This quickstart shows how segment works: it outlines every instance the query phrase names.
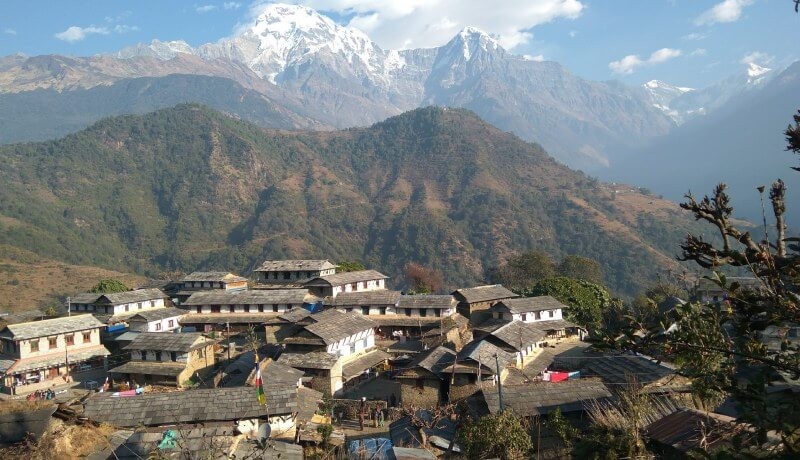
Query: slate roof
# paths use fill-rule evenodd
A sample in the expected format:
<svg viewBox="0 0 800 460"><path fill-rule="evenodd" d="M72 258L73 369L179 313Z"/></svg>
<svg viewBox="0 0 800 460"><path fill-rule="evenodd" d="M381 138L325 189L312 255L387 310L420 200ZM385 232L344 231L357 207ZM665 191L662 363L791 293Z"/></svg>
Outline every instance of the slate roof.
<svg viewBox="0 0 800 460"><path fill-rule="evenodd" d="M109 370L112 373L135 374L141 374L176 377L186 369L186 363L149 361L130 361Z"/></svg>
<svg viewBox="0 0 800 460"><path fill-rule="evenodd" d="M201 333L181 333L159 332L141 332L123 349L130 350L147 350L164 351L187 352L202 348L214 343L215 341L206 337Z"/></svg>
<svg viewBox="0 0 800 460"><path fill-rule="evenodd" d="M438 326L444 317L428 316L424 317L416 316L406 316L403 314L396 314L376 315L372 314L366 316L378 326L406 326L415 328L420 326L424 329L430 329Z"/></svg>
<svg viewBox="0 0 800 460"><path fill-rule="evenodd" d="M359 282L382 279L387 279L389 277L375 270L361 270L359 271L355 271L332 274L315 278L304 284L307 286L335 286Z"/></svg>
<svg viewBox="0 0 800 460"><path fill-rule="evenodd" d="M649 424L645 429L647 436L658 442L672 447L682 452L687 452L691 450L701 448L707 452L715 446L732 440L736 436L753 428L743 423L739 423L732 417L710 412L705 412L693 409L685 408L663 417Z"/></svg>
<svg viewBox="0 0 800 460"><path fill-rule="evenodd" d="M345 313L335 310L327 310L311 316L315 323L304 326L305 330L322 339L328 345L355 334L372 328L377 325L366 317L355 312Z"/></svg>
<svg viewBox="0 0 800 460"><path fill-rule="evenodd" d="M294 308L286 312L278 315L278 319L279 318L288 322L292 323L296 323L305 319L311 315L310 311L304 308Z"/></svg>
<svg viewBox="0 0 800 460"><path fill-rule="evenodd" d="M247 278L242 277L229 272L215 271L204 272L200 271L195 271L182 278L181 282L196 282L200 281L219 282L226 282L247 281Z"/></svg>
<svg viewBox="0 0 800 460"><path fill-rule="evenodd" d="M539 296L537 297L523 297L503 300L494 306L493 309L497 309L503 306L507 307L510 312L514 314L518 314L536 312L547 310L555 310L559 309L566 310L568 307L553 297L551 296Z"/></svg>
<svg viewBox="0 0 800 460"><path fill-rule="evenodd" d="M499 363L501 370L511 363L515 361L515 356L503 350L492 343L482 340L474 340L464 346L458 354L458 361L459 363L468 358L473 360L488 368L494 373L497 366L493 355L497 354L499 359Z"/></svg>
<svg viewBox="0 0 800 460"><path fill-rule="evenodd" d="M534 382L523 385L504 385L502 388L504 407L511 409L518 415L527 417L547 414L559 407L563 413L587 410L588 404L595 400L603 400L611 397L611 393L601 381L594 379L578 379L559 382ZM482 395L485 400L490 412L495 415L499 409L499 400L496 388L482 390Z"/></svg>
<svg viewBox="0 0 800 460"><path fill-rule="evenodd" d="M219 290L199 291L192 294L182 305L188 306L203 305L256 305L260 304L271 305L277 304L281 305L290 304L299 306L304 303L315 303L318 299L314 296L309 294L307 290L303 289L275 289L273 290L251 290L233 291Z"/></svg>
<svg viewBox="0 0 800 460"><path fill-rule="evenodd" d="M452 365L456 357L456 353L452 350L443 346L439 346L420 356L413 361L410 365L410 367L420 367L434 374L439 374L448 366Z"/></svg>
<svg viewBox="0 0 800 460"><path fill-rule="evenodd" d="M66 317L62 317L24 323L10 324L5 327L0 333L0 337L5 337L16 340L25 340L29 339L92 329L103 327L105 325L99 321L91 314L82 314Z"/></svg>
<svg viewBox="0 0 800 460"><path fill-rule="evenodd" d="M258 324L266 322L278 317L278 313L270 312L262 313L209 313L205 314L189 313L182 317L179 321L181 325L204 324L225 324L226 322L232 324Z"/></svg>
<svg viewBox="0 0 800 460"><path fill-rule="evenodd" d="M64 365L66 356L62 352L53 354L16 360L9 370L13 373L18 373L48 368L57 365ZM74 363L88 360L92 358L111 355L104 345L97 345L87 348L79 348L74 351L70 350L68 355L70 363Z"/></svg>
<svg viewBox="0 0 800 460"><path fill-rule="evenodd" d="M264 359L259 364L261 370L263 383L265 386L274 385L286 386L289 385L297 385L297 383L304 375L303 371L294 368L285 363L274 361L271 359ZM246 384L252 386L255 384L255 369L251 362L249 375L246 380Z"/></svg>
<svg viewBox="0 0 800 460"><path fill-rule="evenodd" d="M330 300L328 304L333 307L364 306L392 306L397 304L402 295L400 291L384 290L374 290L372 291L350 292L338 294L336 298Z"/></svg>
<svg viewBox="0 0 800 460"><path fill-rule="evenodd" d="M100 298L102 294L98 293L80 293L70 297L70 302L74 304L91 304L95 302Z"/></svg>
<svg viewBox="0 0 800 460"><path fill-rule="evenodd" d="M159 289L155 288L149 289L141 289L116 293L102 294L94 303L108 305L118 305L122 304L167 298L166 294Z"/></svg>
<svg viewBox="0 0 800 460"><path fill-rule="evenodd" d="M267 260L261 264L261 266L254 271L258 272L269 271L317 271L337 268L338 266L327 260Z"/></svg>
<svg viewBox="0 0 800 460"><path fill-rule="evenodd" d="M535 326L535 323L526 323L519 321L513 321L493 331L490 335L518 351L520 351L530 346L543 340L546 336L545 332Z"/></svg>
<svg viewBox="0 0 800 460"><path fill-rule="evenodd" d="M299 369L332 369L339 360L339 356L331 353L323 352L311 352L309 353L284 353L280 355L277 362Z"/></svg>
<svg viewBox="0 0 800 460"><path fill-rule="evenodd" d="M400 298L398 306L400 308L408 308L417 309L421 308L440 309L456 308L457 302L452 295L405 295Z"/></svg>
<svg viewBox="0 0 800 460"><path fill-rule="evenodd" d="M348 363L343 365L342 372L343 378L348 379L357 376L366 370L374 366L391 358L391 355L381 350L374 350L367 353Z"/></svg>
<svg viewBox="0 0 800 460"><path fill-rule="evenodd" d="M634 355L612 355L610 356L599 356L588 359L585 368L587 375L597 376L609 384L626 384L630 378L635 378L639 384L646 385L676 374L673 369L644 356Z"/></svg>
<svg viewBox="0 0 800 460"><path fill-rule="evenodd" d="M467 303L474 303L513 298L519 297L518 295L499 284L494 285L488 285L459 289L451 293L455 296L459 296L464 299Z"/></svg>
<svg viewBox="0 0 800 460"><path fill-rule="evenodd" d="M755 277L726 277L726 284L729 286L734 283L738 283L740 285L740 289L747 289L752 290L764 288L762 281ZM706 291L722 291L721 287L711 280L706 278L700 278L697 283L696 288L697 290Z"/></svg>
<svg viewBox="0 0 800 460"><path fill-rule="evenodd" d="M186 310L173 307L169 307L165 308L157 308L149 310L143 310L134 315L129 318L129 321L134 321L137 319L141 319L148 322L157 321L184 315L188 313Z"/></svg>
<svg viewBox="0 0 800 460"><path fill-rule="evenodd" d="M269 415L289 414L296 411L297 392L295 386L284 389L265 388L267 402L266 406L259 405L255 391L250 387L229 388L199 389L165 393L145 393L136 397L115 398L109 393L98 393L85 401L84 415L94 421L107 423L119 427L135 427L139 425L151 426L220 421L265 417Z"/></svg>

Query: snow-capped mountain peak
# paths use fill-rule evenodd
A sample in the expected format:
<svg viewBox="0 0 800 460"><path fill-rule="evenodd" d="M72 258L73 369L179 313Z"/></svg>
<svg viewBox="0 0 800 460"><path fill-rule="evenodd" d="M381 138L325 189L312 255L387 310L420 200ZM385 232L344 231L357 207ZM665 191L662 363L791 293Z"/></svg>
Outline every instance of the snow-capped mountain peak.
<svg viewBox="0 0 800 460"><path fill-rule="evenodd" d="M454 40L460 42L462 52L464 59L468 61L475 55L477 51L481 49L485 51L494 50L501 48L498 42L486 32L471 26L467 26L461 30Z"/></svg>
<svg viewBox="0 0 800 460"><path fill-rule="evenodd" d="M659 80L650 80L643 85L650 90L658 90L674 92L683 93L694 91L694 88L684 87L675 86L664 82Z"/></svg>
<svg viewBox="0 0 800 460"><path fill-rule="evenodd" d="M752 62L748 64L747 73L748 79L747 83L750 85L757 85L762 83L764 79L772 70L772 69L760 66Z"/></svg>
<svg viewBox="0 0 800 460"><path fill-rule="evenodd" d="M142 56L146 56L155 57L162 60L166 60L173 59L178 53L193 54L195 51L189 44L182 40L168 41L161 41L154 38L149 45L140 43L136 45L124 48L115 54L116 58L127 59Z"/></svg>

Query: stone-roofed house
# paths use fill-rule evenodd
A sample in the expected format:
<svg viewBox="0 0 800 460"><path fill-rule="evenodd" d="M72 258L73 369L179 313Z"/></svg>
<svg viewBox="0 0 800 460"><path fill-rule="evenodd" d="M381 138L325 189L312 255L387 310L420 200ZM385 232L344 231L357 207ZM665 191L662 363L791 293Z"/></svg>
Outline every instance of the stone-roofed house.
<svg viewBox="0 0 800 460"><path fill-rule="evenodd" d="M239 291L248 289L248 282L247 278L229 272L219 271L195 271L185 276L179 281L180 287L175 296L180 304L184 301L196 291L205 290Z"/></svg>
<svg viewBox="0 0 800 460"><path fill-rule="evenodd" d="M220 290L195 292L180 306L192 313L183 317L180 324L200 327L207 332L214 330L215 325L227 323L234 329L267 322L286 312L299 308L312 309L320 300L303 289L276 289L268 290L226 291Z"/></svg>
<svg viewBox="0 0 800 460"><path fill-rule="evenodd" d="M213 367L215 361L214 350L215 341L206 337L200 333L189 333L171 334L147 332L141 332L124 349L131 352L131 360L110 370L110 373L118 375L124 380L143 384L156 384L181 387L197 373L204 374Z"/></svg>
<svg viewBox="0 0 800 460"><path fill-rule="evenodd" d="M424 351L407 366L398 372L396 378L400 383L400 404L404 406L412 406L420 408L434 408L446 400L446 389L445 380L449 380L450 375L445 375L444 369L453 364L455 360L456 352L443 346L439 346L430 350Z"/></svg>
<svg viewBox="0 0 800 460"><path fill-rule="evenodd" d="M387 276L375 270L360 270L316 277L304 283L304 285L311 293L320 297L335 297L341 293L365 291L378 290L386 289L386 282Z"/></svg>
<svg viewBox="0 0 800 460"><path fill-rule="evenodd" d="M457 307L459 313L469 319L471 324L478 324L486 320L489 316L488 310L499 301L519 297L516 294L499 284L494 285L487 285L470 288L464 288L456 290L452 294L458 302Z"/></svg>
<svg viewBox="0 0 800 460"><path fill-rule="evenodd" d="M372 291L363 291L342 293L327 301L326 305L337 310L345 312L350 312L354 311L366 315L392 315L397 314L398 303L403 294L399 291L387 290L376 290Z"/></svg>
<svg viewBox="0 0 800 460"><path fill-rule="evenodd" d="M100 330L105 326L92 315L83 314L50 319L6 325L0 332L0 375L2 375L3 390L11 392L14 386L48 382L64 377L79 366L103 367L109 351L101 344ZM39 389L28 385L27 389Z"/></svg>
<svg viewBox="0 0 800 460"><path fill-rule="evenodd" d="M563 319L564 312L568 307L553 297L551 296L538 296L536 297L523 297L503 300L494 305L490 310L494 319L501 319L509 321L536 322L539 321Z"/></svg>
<svg viewBox="0 0 800 460"><path fill-rule="evenodd" d="M603 401L609 399L612 395L608 388L600 381L596 379L578 379L558 382L533 382L523 385L506 385L502 386L503 400L503 409L511 409L516 414L523 417L532 417L549 414L559 408L562 413L585 412L593 401ZM497 414L500 410L498 392L494 389L483 389L481 395L489 414Z"/></svg>
<svg viewBox="0 0 800 460"><path fill-rule="evenodd" d="M506 351L515 355L517 367L521 368L537 355L545 347L546 333L532 324L516 320L505 324L489 333L476 329L473 332L475 339L484 340L488 341Z"/></svg>
<svg viewBox="0 0 800 460"><path fill-rule="evenodd" d="M608 385L617 388L626 386L631 380L635 380L644 392L652 392L688 391L691 382L686 378L679 376L673 367L651 358L642 355L626 354L612 354L586 357L581 375L597 377Z"/></svg>
<svg viewBox="0 0 800 460"><path fill-rule="evenodd" d="M443 372L451 375L451 386L450 390L451 400L456 400L470 396L480 389L489 386L493 387L497 381L504 382L508 374L508 367L515 362L515 356L499 347L485 340L473 340L457 353L455 364L446 367ZM497 371L499 366L499 376Z"/></svg>
<svg viewBox="0 0 800 460"><path fill-rule="evenodd" d="M262 263L260 267L254 270L255 277L259 283L270 285L278 285L283 284L296 285L300 285L314 278L331 275L335 274L338 266L328 260L268 260Z"/></svg>
<svg viewBox="0 0 800 460"><path fill-rule="evenodd" d="M165 307L166 294L158 288L140 289L115 293L98 294L92 293L79 294L70 298L70 309L72 313L93 313L104 319L109 316L108 320L112 323L144 310Z"/></svg>
<svg viewBox="0 0 800 460"><path fill-rule="evenodd" d="M179 320L188 312L180 308L170 307L160 309L146 310L134 315L127 320L130 331L139 332L171 332L180 328Z"/></svg>
<svg viewBox="0 0 800 460"><path fill-rule="evenodd" d="M700 278L697 283L694 289L694 300L704 303L715 304L719 304L728 298L728 292L713 281L706 278ZM738 290L747 291L757 291L765 289L763 282L759 278L753 277L731 277L726 278L727 287L730 287L735 284L739 286Z"/></svg>
<svg viewBox="0 0 800 460"><path fill-rule="evenodd" d="M164 393L145 393L136 397L116 398L109 393L98 393L86 400L84 414L89 419L98 422L107 423L119 428L154 427L169 425L183 426L201 424L207 427L216 426L234 426L242 434L257 435L259 425L268 421L271 427L271 437L287 437L293 435L297 410L297 388L292 386L280 387L265 387L266 405L260 405L253 387L244 387L201 389Z"/></svg>
<svg viewBox="0 0 800 460"><path fill-rule="evenodd" d="M335 395L341 391L344 385L343 376L343 364L340 356L322 351L302 353L293 353L289 352L281 354L277 362L302 371L304 375L303 379L304 383L311 388L324 393Z"/></svg>

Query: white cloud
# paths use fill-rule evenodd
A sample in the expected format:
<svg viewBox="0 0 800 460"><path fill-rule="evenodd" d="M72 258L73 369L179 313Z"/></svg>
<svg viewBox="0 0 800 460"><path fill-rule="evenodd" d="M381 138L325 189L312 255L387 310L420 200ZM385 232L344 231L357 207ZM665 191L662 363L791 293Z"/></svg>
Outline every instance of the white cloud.
<svg viewBox="0 0 800 460"><path fill-rule="evenodd" d="M766 66L770 65L773 61L775 57L766 53L758 51L754 51L747 54L741 58L740 63L745 64L756 64L762 66Z"/></svg>
<svg viewBox="0 0 800 460"><path fill-rule="evenodd" d="M578 35L578 31L574 30L570 30L568 34L570 38L574 38Z"/></svg>
<svg viewBox="0 0 800 460"><path fill-rule="evenodd" d="M695 20L695 25L709 25L717 23L728 23L737 21L741 16L743 8L753 3L753 0L725 0L700 14Z"/></svg>
<svg viewBox="0 0 800 460"><path fill-rule="evenodd" d="M86 27L72 26L61 32L54 34L55 38L72 43L83 40L88 36L93 34L108 35L110 31L105 27L100 27L92 25Z"/></svg>
<svg viewBox="0 0 800 460"><path fill-rule="evenodd" d="M223 3L223 7L225 10L238 9L243 5L239 2L231 1L232 2L227 2Z"/></svg>
<svg viewBox="0 0 800 460"><path fill-rule="evenodd" d="M114 28L114 32L119 33L117 34L122 34L130 32L139 31L139 27L134 25L132 26L127 25L123 24L117 24Z"/></svg>
<svg viewBox="0 0 800 460"><path fill-rule="evenodd" d="M208 4L210 5L205 5L197 6L195 9L196 12L201 14L205 13L210 12L217 9L216 5L212 5Z"/></svg>
<svg viewBox="0 0 800 460"><path fill-rule="evenodd" d="M544 56L541 54L533 56L533 55L526 54L522 56L524 59L532 61L541 62L545 60Z"/></svg>
<svg viewBox="0 0 800 460"><path fill-rule="evenodd" d="M562 18L573 19L579 17L585 7L581 0L508 0L497 2L482 0L286 0L291 3L299 3L320 11L337 13L351 18L348 25L369 33L370 37L382 47L388 49L428 47L440 46L451 39L456 31L466 26L473 26L493 35L507 49L530 42L533 37L530 28ZM263 2L257 2L251 10L256 16L263 8Z"/></svg>
<svg viewBox="0 0 800 460"><path fill-rule="evenodd" d="M707 54L707 50L704 48L698 48L689 53L690 58L691 57L700 56L703 56Z"/></svg>
<svg viewBox="0 0 800 460"><path fill-rule="evenodd" d="M17 33L16 30L15 30L11 28L5 28L4 31L5 34L14 35L18 34Z"/></svg>
<svg viewBox="0 0 800 460"><path fill-rule="evenodd" d="M619 60L609 63L609 67L614 73L626 75L631 74L641 67L661 63L681 55L681 50L669 48L663 48L653 52L647 59L643 59L636 55L628 55Z"/></svg>
<svg viewBox="0 0 800 460"><path fill-rule="evenodd" d="M702 40L708 37L706 33L700 33L694 32L696 33L690 33L682 37L683 40L688 40L693 41Z"/></svg>

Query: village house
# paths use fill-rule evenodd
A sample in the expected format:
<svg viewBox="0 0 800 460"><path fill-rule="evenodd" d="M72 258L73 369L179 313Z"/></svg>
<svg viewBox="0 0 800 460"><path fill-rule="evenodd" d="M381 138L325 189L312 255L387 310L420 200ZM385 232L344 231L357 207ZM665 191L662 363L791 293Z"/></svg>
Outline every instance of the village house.
<svg viewBox="0 0 800 460"><path fill-rule="evenodd" d="M3 389L11 392L13 387L32 384L25 389L33 390L58 382L63 383L71 372L86 367L105 367L105 358L110 352L101 344L100 330L104 325L91 315L85 314L24 323L10 324L0 331L0 373L3 377Z"/></svg>
<svg viewBox="0 0 800 460"><path fill-rule="evenodd" d="M485 340L473 340L456 354L456 362L443 370L444 375L450 375L450 393L451 401L465 398L486 387L494 387L499 379L502 384L508 375L508 366L515 362L515 356Z"/></svg>
<svg viewBox="0 0 800 460"><path fill-rule="evenodd" d="M510 321L532 322L563 319L564 310L568 308L552 296L539 296L535 297L523 297L503 300L497 303L490 308L492 318Z"/></svg>
<svg viewBox="0 0 800 460"><path fill-rule="evenodd" d="M167 393L145 393L136 397L116 398L109 393L98 393L86 400L84 415L95 422L107 423L120 428L129 428L171 426L177 430L199 424L207 428L217 427L235 428L237 432L246 435L257 436L260 424L269 423L271 430L270 438L292 438L296 427L298 388L291 386L276 386L264 385L266 405L259 404L253 387L243 387L199 389Z"/></svg>
<svg viewBox="0 0 800 460"><path fill-rule="evenodd" d="M188 311L178 308L170 307L168 308L149 310L143 311L134 315L127 320L129 326L129 330L135 332L170 332L180 330L180 325L179 321Z"/></svg>
<svg viewBox="0 0 800 460"><path fill-rule="evenodd" d="M375 270L361 270L349 272L338 273L316 277L304 283L304 287L308 288L311 293L319 297L335 297L342 293L378 290L386 289L386 282L387 276Z"/></svg>
<svg viewBox="0 0 800 460"><path fill-rule="evenodd" d="M700 278L697 283L694 289L694 300L707 304L718 304L726 300L728 295L728 290L724 289L712 280L705 278ZM738 285L740 290L747 291L756 291L765 289L763 282L759 278L753 277L732 277L726 277L726 283L729 288L734 284Z"/></svg>
<svg viewBox="0 0 800 460"><path fill-rule="evenodd" d="M496 414L503 410L512 410L517 415L527 418L546 415L558 409L564 414L584 413L594 401L604 401L610 399L612 395L608 388L600 381L596 379L578 379L558 382L533 382L523 385L506 385L502 386L503 400L503 405L501 409L497 389L484 389L479 395L477 407L483 406L483 410L477 409L478 415Z"/></svg>
<svg viewBox="0 0 800 460"><path fill-rule="evenodd" d="M233 291L248 290L248 279L229 272L212 271L208 272L195 271L185 276L179 281L180 288L174 295L180 304L194 293L201 290L214 290Z"/></svg>
<svg viewBox="0 0 800 460"><path fill-rule="evenodd" d="M443 346L439 346L430 350L424 351L411 362L397 373L396 378L400 384L400 405L405 406L413 406L419 408L433 408L442 403L446 402L450 375L443 376L443 370L455 362L456 352Z"/></svg>
<svg viewBox="0 0 800 460"><path fill-rule="evenodd" d="M240 330L249 326L262 324L282 314L295 309L304 308L309 310L317 307L319 299L304 290L294 289L276 289L272 290L227 291L218 290L214 291L203 291L192 294L180 307L191 313L181 318L181 324L185 326L192 326L207 332L230 326L231 330Z"/></svg>
<svg viewBox="0 0 800 460"><path fill-rule="evenodd" d="M499 284L494 285L487 285L470 288L465 288L454 291L452 294L458 302L457 306L457 310L460 314L469 319L470 324L478 324L486 320L491 315L486 311L499 301L519 297L516 294Z"/></svg>
<svg viewBox="0 0 800 460"><path fill-rule="evenodd" d="M161 333L141 332L124 349L132 354L130 361L112 369L108 372L126 381L135 382L139 384L154 384L181 387L198 373L203 374L213 366L215 361L214 350L215 341L206 337L200 333L165 334Z"/></svg>
<svg viewBox="0 0 800 460"><path fill-rule="evenodd" d="M333 394L341 391L346 383L385 365L390 355L380 350L375 350L375 323L366 317L355 313L344 313L337 310L327 310L307 317L313 322L304 326L296 335L286 338L283 342L286 351L278 361L308 372L311 377L318 377L315 389L319 391L327 391Z"/></svg>
<svg viewBox="0 0 800 460"><path fill-rule="evenodd" d="M116 323L140 311L165 307L166 295L160 289L152 288L150 289L140 289L115 293L88 293L80 294L70 298L70 312L75 313L91 313L108 324Z"/></svg>
<svg viewBox="0 0 800 460"><path fill-rule="evenodd" d="M675 368L662 361L656 360L643 355L629 354L615 354L605 355L595 354L586 358L581 364L581 375L600 378L607 386L614 388L623 388L634 382L639 386L643 392L652 393L673 393L688 392L690 388L690 379L677 375Z"/></svg>
<svg viewBox="0 0 800 460"><path fill-rule="evenodd" d="M262 263L262 265L254 271L256 280L260 283L268 285L279 285L283 284L300 286L311 279L336 274L337 265L327 260L269 260Z"/></svg>
<svg viewBox="0 0 800 460"><path fill-rule="evenodd" d="M326 301L326 306L336 309L343 312L356 312L365 315L393 315L397 314L398 303L402 296L401 291L387 290L374 290L370 291L348 292L342 293Z"/></svg>
<svg viewBox="0 0 800 460"><path fill-rule="evenodd" d="M533 324L517 320L505 323L496 328L489 330L477 328L473 330L474 339L479 340L485 340L516 356L516 366L521 369L542 350L546 346L545 342L547 334Z"/></svg>

